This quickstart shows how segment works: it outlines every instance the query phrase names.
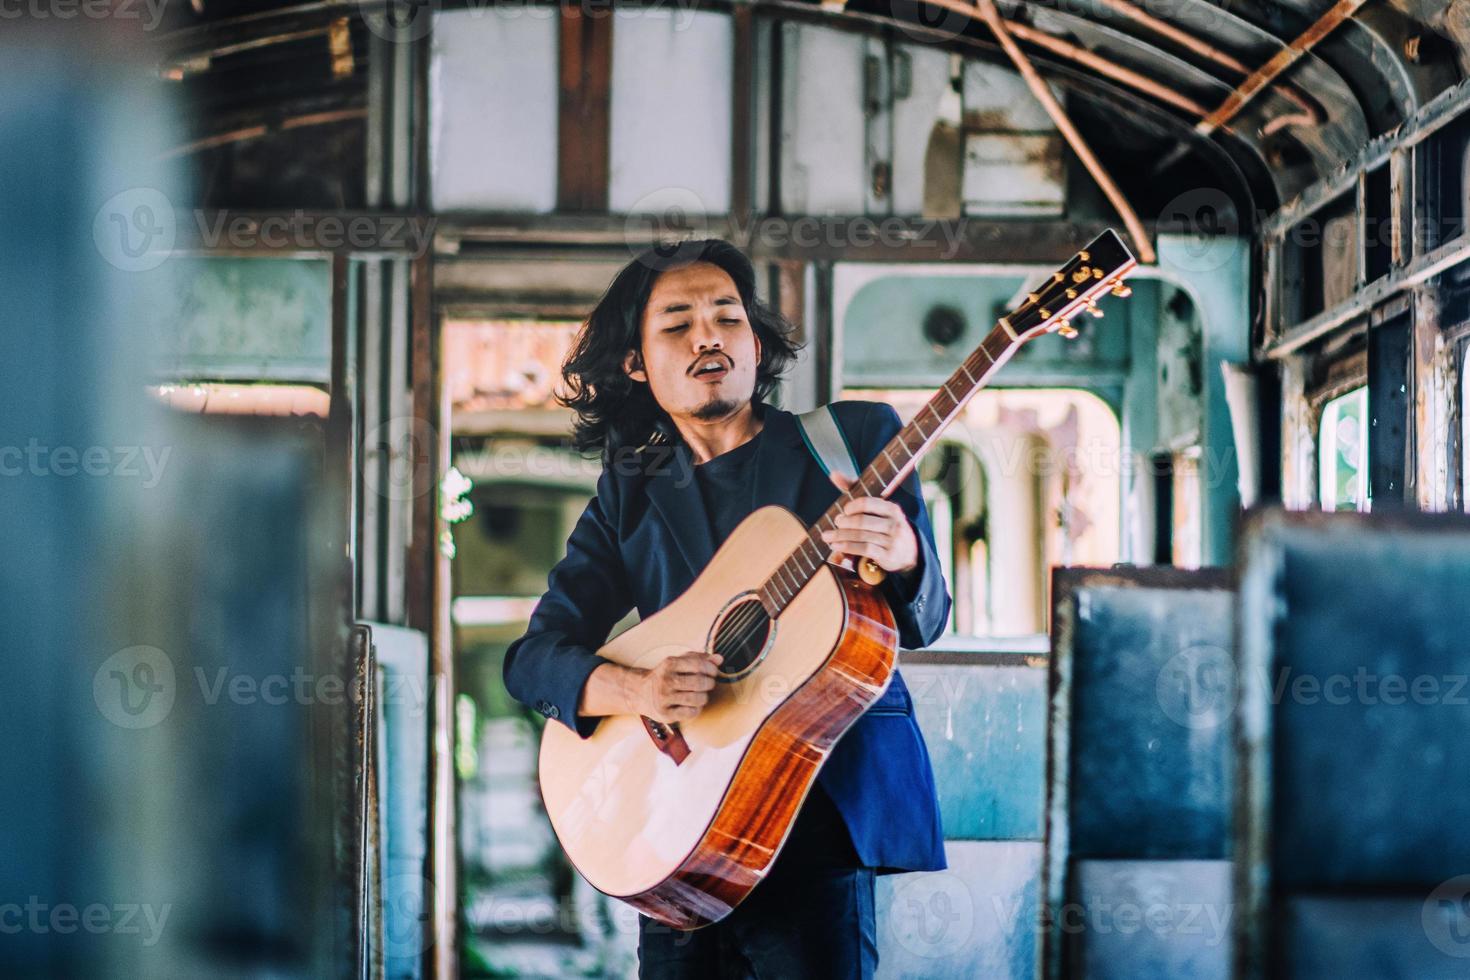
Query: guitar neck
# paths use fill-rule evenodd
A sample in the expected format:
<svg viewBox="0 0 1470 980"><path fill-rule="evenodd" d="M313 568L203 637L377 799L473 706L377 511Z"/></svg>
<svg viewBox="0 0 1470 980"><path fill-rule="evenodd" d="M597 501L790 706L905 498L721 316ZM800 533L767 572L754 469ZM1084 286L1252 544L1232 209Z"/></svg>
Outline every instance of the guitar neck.
<svg viewBox="0 0 1470 980"><path fill-rule="evenodd" d="M821 533L836 528L835 520L850 500L863 496L886 497L903 482L925 452L930 449L976 391L980 390L1021 345L1008 322L1002 320L904 427L891 440L807 532L807 539L781 564L759 592L769 614L777 616L832 554Z"/></svg>
<svg viewBox="0 0 1470 980"><path fill-rule="evenodd" d="M1077 332L1068 318L1085 310L1095 317L1103 314L1094 301L1106 291L1123 298L1129 291L1121 281L1136 267L1136 260L1111 228L1098 237L1029 293L1025 302L1009 312L909 422L888 443L853 483L807 532L806 540L782 562L760 590L762 604L774 619L826 562L831 552L820 535L835 528L835 520L849 502L858 497L887 497L896 489L970 399L1013 354L1025 342L1050 331L1073 337Z"/></svg>
<svg viewBox="0 0 1470 980"><path fill-rule="evenodd" d="M996 326L986 339L960 366L903 428L889 442L849 489L824 515L819 525L837 516L849 500L861 496L886 497L901 484L920 458L930 449L976 391L980 390L1008 359L1019 345L1001 326Z"/></svg>

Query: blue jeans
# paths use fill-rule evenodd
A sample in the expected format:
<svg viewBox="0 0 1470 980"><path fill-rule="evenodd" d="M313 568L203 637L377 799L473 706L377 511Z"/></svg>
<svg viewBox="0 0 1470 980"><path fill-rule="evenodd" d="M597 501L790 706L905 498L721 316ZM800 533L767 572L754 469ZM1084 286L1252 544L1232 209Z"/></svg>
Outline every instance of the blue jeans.
<svg viewBox="0 0 1470 980"><path fill-rule="evenodd" d="M878 963L874 894L874 868L861 867L839 813L821 786L813 786L786 843L767 877L722 921L693 931L676 930L639 915L639 978L645 980L872 980Z"/></svg>

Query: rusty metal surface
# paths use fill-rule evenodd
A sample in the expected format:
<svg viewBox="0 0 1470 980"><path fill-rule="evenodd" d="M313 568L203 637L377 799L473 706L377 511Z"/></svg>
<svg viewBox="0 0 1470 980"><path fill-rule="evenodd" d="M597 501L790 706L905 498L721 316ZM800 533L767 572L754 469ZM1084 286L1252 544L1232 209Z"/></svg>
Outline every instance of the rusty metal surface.
<svg viewBox="0 0 1470 980"><path fill-rule="evenodd" d="M1155 10L1121 0L1085 0L1062 9L1006 3L1004 11L1034 49L1068 61L1082 78L1146 91L1150 107L1119 101L1118 110L1130 125L1161 105L1176 113L1214 101L1197 95L1245 76L1245 84L1222 103L1208 120L1208 129L1239 113L1241 133L1229 138L1255 157L1279 195L1288 195L1319 178L1331 178L1344 153L1351 154L1371 136L1412 113L1455 79L1453 60L1432 43L1422 43L1428 24L1444 12L1433 4L1356 12L1357 0L1343 0L1323 13L1322 4L1247 3L1226 9L1198 0L1183 0L1175 7ZM304 72L307 56L319 63L313 69L361 84L371 44L360 18L346 18L351 31L343 33L344 12L382 18L378 3L282 3L243 15L228 5L203 5L197 12L172 8L158 39L165 71L182 80L208 78L226 52L246 67L278 62L285 50ZM916 41L974 49L994 48L974 20L978 9L962 0L943 2L940 20L896 9L875 11L862 3L822 5L773 1L733 4L709 0L695 6L712 11L736 11L737 19L776 17L856 27L895 28ZM1307 172L1296 162L1284 166L1293 148L1306 150L1311 158ZM737 146L736 174L751 173L749 154ZM448 0L433 10L480 9L466 0ZM319 52L299 38L330 37ZM741 176L736 200L743 204L747 177ZM249 83L233 90L251 102ZM1047 66L1049 76L1069 81ZM1351 20L1346 30L1327 34Z"/></svg>
<svg viewBox="0 0 1470 980"><path fill-rule="evenodd" d="M1161 631L1180 626L1176 613L1171 620L1167 603L1160 607L1158 596L1171 594L1195 603L1203 599L1217 609L1233 588L1232 572L1223 568L1185 569L1157 566L1140 567L1116 566L1109 568L1058 568L1052 573L1052 658L1049 677L1048 744L1046 775L1046 848L1043 863L1043 901L1052 910L1051 927L1043 931L1043 977L1056 978L1065 975L1063 936L1056 926L1062 906L1068 899L1073 856L1074 791L1085 791L1072 785L1077 772L1073 751L1073 731L1079 717L1075 714L1078 638L1086 626L1078 609L1080 596L1111 592L1124 599L1153 600L1154 611L1164 610L1156 624ZM1192 858L1217 859L1222 855L1208 845L1211 807L1207 801L1192 810L1185 808L1177 816L1185 831L1158 845L1172 850L1144 854L1147 845L1115 841L1116 853L1102 853L1096 820L1078 857ZM1129 733L1144 746L1164 737L1156 733L1159 712L1177 721L1167 710L1161 693L1155 703L1146 700L1157 693L1151 689L1141 693L1152 709L1134 725L1103 725L1120 733L1126 746ZM1206 731L1179 724L1175 761L1199 762L1202 752L1208 754ZM1132 787L1136 782L1142 795L1159 782L1141 778L1152 762L1139 757L1140 780L1108 778L1112 783ZM1146 656L1154 637L1135 630L1132 639L1138 656ZM1088 811L1108 812L1106 801L1090 799L1078 803ZM1121 676L1104 664L1087 662L1082 673L1101 668L1104 676ZM1214 827L1222 824L1219 801L1215 800ZM1155 806L1160 810L1181 800L1172 798ZM1190 787L1199 782L1179 772ZM1158 669L1161 680L1172 659ZM1123 800L1121 809L1110 812L1123 813L1130 804ZM1217 771L1221 764L1216 758L1212 765ZM1171 797L1190 796L1171 792ZM1127 765L1127 759L1112 761ZM1122 605L1137 606L1127 600Z"/></svg>
<svg viewBox="0 0 1470 980"><path fill-rule="evenodd" d="M1295 512L1272 509L1249 515L1241 538L1239 643L1241 688L1237 711L1236 940L1240 977L1306 975L1282 959L1304 952L1302 927L1321 936L1337 934L1364 900L1412 900L1405 908L1442 912L1433 899L1462 871L1470 846L1463 738L1466 699L1448 691L1450 682L1463 683L1466 658L1455 638L1464 635L1464 591L1470 579L1470 520L1465 515ZM1411 925L1380 950L1382 976L1458 975L1453 951L1436 942L1428 912L1401 918ZM1438 697L1390 697L1386 677L1441 678ZM1405 969L1421 953L1433 959L1434 972ZM1307 897L1320 902L1307 923L1297 915ZM1439 928L1464 935L1463 911ZM1276 686L1288 668L1295 676L1286 696ZM1338 675L1350 681L1344 688L1327 682ZM1302 678L1315 679L1316 687L1303 693ZM1366 690L1359 677L1376 679Z"/></svg>
<svg viewBox="0 0 1470 980"><path fill-rule="evenodd" d="M1199 131L1205 135L1228 122L1253 98L1261 92L1300 58L1356 12L1366 0L1339 0L1336 4L1280 52L1255 71L1232 92L1220 106L1199 124Z"/></svg>

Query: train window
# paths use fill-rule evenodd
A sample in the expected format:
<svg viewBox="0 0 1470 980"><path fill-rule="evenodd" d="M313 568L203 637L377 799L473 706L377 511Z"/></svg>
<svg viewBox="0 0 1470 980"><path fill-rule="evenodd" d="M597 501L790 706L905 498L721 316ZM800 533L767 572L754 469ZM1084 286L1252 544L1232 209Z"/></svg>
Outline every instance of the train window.
<svg viewBox="0 0 1470 980"><path fill-rule="evenodd" d="M468 9L435 10L429 72L431 185L434 210L494 210L520 212L549 212L556 208L558 161L558 20L553 9L489 4Z"/></svg>
<svg viewBox="0 0 1470 980"><path fill-rule="evenodd" d="M1368 510L1370 501L1367 474L1368 460L1367 389L1365 385L1334 398L1324 406L1319 430L1318 447L1319 477L1319 502L1323 510Z"/></svg>
<svg viewBox="0 0 1470 980"><path fill-rule="evenodd" d="M1393 257L1392 190L1389 165L1385 163L1367 173L1364 178L1363 215L1363 232L1364 282L1373 282L1390 272Z"/></svg>
<svg viewBox="0 0 1470 980"><path fill-rule="evenodd" d="M730 210L734 31L731 17L717 12L654 8L618 8L614 15L610 120L608 204L613 212L664 214L676 208L688 213L721 213ZM671 77L681 82L670 86Z"/></svg>
<svg viewBox="0 0 1470 980"><path fill-rule="evenodd" d="M247 384L304 385L327 386L331 377L331 333L332 283L329 262L319 258L291 259L211 256L174 258L159 274L168 273L167 301L151 312L156 354L154 373L159 380L173 383L214 381Z"/></svg>
<svg viewBox="0 0 1470 980"><path fill-rule="evenodd" d="M1470 343L1462 343L1460 368L1460 379L1461 385L1459 414L1460 436L1460 483L1461 507L1470 512L1470 421L1467 421L1467 411L1470 411Z"/></svg>
<svg viewBox="0 0 1470 980"><path fill-rule="evenodd" d="M1470 147L1470 118L1462 116L1437 130L1425 143L1420 153L1424 184L1428 189L1424 217L1426 224L1419 236L1426 251L1450 242L1463 234L1465 229L1464 195L1466 191L1464 170L1467 151Z"/></svg>
<svg viewBox="0 0 1470 980"><path fill-rule="evenodd" d="M1356 285L1358 262L1358 237L1356 200L1353 195L1344 194L1332 200L1291 228L1284 242L1282 257L1283 286L1287 305L1284 311L1289 323L1302 322L1339 305L1352 295Z"/></svg>
<svg viewBox="0 0 1470 980"><path fill-rule="evenodd" d="M1050 568L1057 565L1108 565L1120 560L1121 438L1118 420L1110 408L1094 394L1076 390L987 389L978 393L921 463L919 472L944 570L954 601L950 631L957 636L1019 636L1042 632ZM907 420L927 402L928 391L845 389L841 397L887 401Z"/></svg>

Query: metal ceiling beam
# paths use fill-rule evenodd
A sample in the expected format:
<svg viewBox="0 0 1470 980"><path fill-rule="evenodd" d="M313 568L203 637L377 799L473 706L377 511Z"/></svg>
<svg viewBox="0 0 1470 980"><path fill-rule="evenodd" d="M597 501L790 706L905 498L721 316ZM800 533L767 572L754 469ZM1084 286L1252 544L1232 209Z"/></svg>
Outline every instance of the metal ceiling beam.
<svg viewBox="0 0 1470 980"><path fill-rule="evenodd" d="M1242 76L1250 76L1251 69L1237 58L1189 33L1144 11L1127 0L1093 0L1102 6L1138 23L1142 26L1198 55ZM1291 86L1281 86L1278 90L1282 96L1295 103L1313 124L1321 121L1321 115L1316 105L1304 97Z"/></svg>
<svg viewBox="0 0 1470 980"><path fill-rule="evenodd" d="M1003 20L1006 29L1014 36L1030 44L1086 67L1103 76L1133 88L1157 100L1198 118L1202 118L1210 112L1206 106L1140 73L1112 62L1084 48L1017 21Z"/></svg>
<svg viewBox="0 0 1470 980"><path fill-rule="evenodd" d="M1263 235L1278 235L1322 205L1355 187L1361 172L1383 166L1395 150L1413 146L1470 110L1470 79L1466 79L1428 102L1400 127L1369 142L1353 160L1347 161L1342 172L1312 185L1292 200L1285 202L1262 228Z"/></svg>
<svg viewBox="0 0 1470 980"><path fill-rule="evenodd" d="M991 30L1031 91L1120 216L1134 244L1140 263L1150 266L1157 261L1156 252L1135 210L1086 142L1039 73L1019 47L1002 20L992 0L979 0L978 7L981 18Z"/></svg>
<svg viewBox="0 0 1470 980"><path fill-rule="evenodd" d="M1053 82L1105 110L1135 119L1136 125L1169 134L1183 145L1192 144L1200 153L1213 156L1215 164L1235 177L1246 198L1241 206L1242 215L1251 213L1257 208L1252 196L1260 193L1268 209L1276 207L1278 189L1256 144L1232 134L1232 140L1218 141L1196 137L1192 128L1176 113L1150 100L1137 100L1126 87L1093 71L1085 70L1048 53L1033 60ZM777 13L789 21L817 24L858 32L890 30L896 24L911 39L963 54L972 51L996 63L1003 63L1004 53L993 39L972 36L949 29L930 28L916 22L896 22L893 16L826 8L800 0L753 0L756 6ZM964 7L965 16L973 15L973 7Z"/></svg>
<svg viewBox="0 0 1470 980"><path fill-rule="evenodd" d="M1312 25L1243 81L1216 110L1198 124L1195 131L1203 136L1208 136L1238 114L1251 100L1269 87L1277 78L1337 27L1350 18L1366 0L1339 0Z"/></svg>

